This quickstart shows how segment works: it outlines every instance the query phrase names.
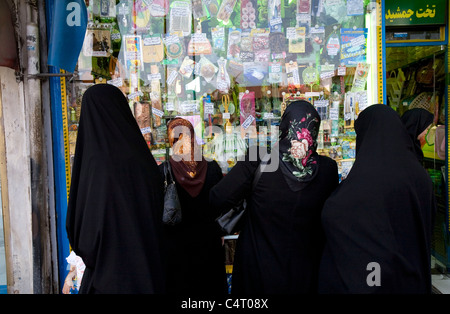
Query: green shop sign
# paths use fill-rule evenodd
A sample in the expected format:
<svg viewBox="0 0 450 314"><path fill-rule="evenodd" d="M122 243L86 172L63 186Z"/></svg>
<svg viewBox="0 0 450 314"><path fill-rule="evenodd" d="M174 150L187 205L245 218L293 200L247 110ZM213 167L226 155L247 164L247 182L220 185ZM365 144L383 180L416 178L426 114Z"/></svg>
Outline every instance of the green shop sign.
<svg viewBox="0 0 450 314"><path fill-rule="evenodd" d="M402 0L390 0L385 2L385 22L386 26L395 26L418 25L427 25L446 24L447 0L428 0L424 1Z"/></svg>

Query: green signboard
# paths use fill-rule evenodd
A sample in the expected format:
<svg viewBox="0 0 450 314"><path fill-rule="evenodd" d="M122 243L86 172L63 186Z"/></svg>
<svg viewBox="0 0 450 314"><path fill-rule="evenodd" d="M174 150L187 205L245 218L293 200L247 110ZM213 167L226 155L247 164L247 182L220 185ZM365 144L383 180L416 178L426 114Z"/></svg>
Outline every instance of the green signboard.
<svg viewBox="0 0 450 314"><path fill-rule="evenodd" d="M390 26L424 25L442 25L446 24L447 12L447 0L427 0L423 1L403 0L389 0L385 2L385 25Z"/></svg>

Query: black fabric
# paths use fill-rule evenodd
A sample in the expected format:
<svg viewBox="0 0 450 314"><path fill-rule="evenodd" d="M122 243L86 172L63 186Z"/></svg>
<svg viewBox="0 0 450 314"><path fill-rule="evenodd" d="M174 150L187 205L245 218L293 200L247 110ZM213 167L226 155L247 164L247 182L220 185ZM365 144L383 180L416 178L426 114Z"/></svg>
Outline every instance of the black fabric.
<svg viewBox="0 0 450 314"><path fill-rule="evenodd" d="M163 203L163 183L156 163L131 112L126 98L118 88L107 84L98 84L87 89L83 96L71 182L66 225L69 241L72 248L84 261L86 268L79 293L164 293L164 269L162 261L161 243L162 225L161 218Z"/></svg>
<svg viewBox="0 0 450 314"><path fill-rule="evenodd" d="M327 241L320 267L319 292L324 293L431 293L430 253L432 223L435 207L431 181L428 175L415 156L413 145L397 113L386 105L377 104L364 109L355 122L356 140L356 160L348 175L326 202L323 209L322 219ZM373 262L378 263L380 272L381 286L371 286L366 282L373 268L367 266Z"/></svg>
<svg viewBox="0 0 450 314"><path fill-rule="evenodd" d="M165 247L167 254L167 293L178 295L213 295L226 294L227 290L225 267L225 254L220 232L215 220L219 214L209 203L209 190L222 179L223 175L219 166L216 161L209 161L203 186L201 191L196 197L192 197L179 183L175 177L177 188L182 210L182 222L174 226L164 226L165 240ZM160 167L161 175L163 175L164 162Z"/></svg>
<svg viewBox="0 0 450 314"><path fill-rule="evenodd" d="M301 192L295 192L291 190L280 167L273 172L263 171L254 189L252 190L253 177L261 159L252 161L247 154L246 160L238 162L223 179L211 191L210 196L212 204L220 210L225 210L238 203L242 198L247 198L249 204L242 230L237 241L233 267L231 294L282 294L313 293L317 292L317 285L318 267L324 241L323 233L320 222L320 217L323 204L328 196L338 184L338 172L336 162L327 157L317 156L318 169L315 177Z"/></svg>
<svg viewBox="0 0 450 314"><path fill-rule="evenodd" d="M318 168L316 148L317 148L317 138L321 121L317 110L307 101L301 100L293 102L288 106L283 114L280 125L280 134L279 149L280 167L282 171L290 189L294 191L299 191L307 186L314 178L317 173Z"/></svg>
<svg viewBox="0 0 450 314"><path fill-rule="evenodd" d="M417 137L433 122L434 115L427 110L422 108L413 108L408 110L402 115L401 119L406 127L408 133L414 144L414 149L418 158L421 163L424 157L420 142Z"/></svg>

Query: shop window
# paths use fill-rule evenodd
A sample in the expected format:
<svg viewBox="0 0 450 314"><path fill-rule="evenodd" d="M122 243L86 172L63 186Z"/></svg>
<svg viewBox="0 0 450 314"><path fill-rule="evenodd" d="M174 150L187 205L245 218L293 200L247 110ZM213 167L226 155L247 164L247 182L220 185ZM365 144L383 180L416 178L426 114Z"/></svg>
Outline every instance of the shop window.
<svg viewBox="0 0 450 314"><path fill-rule="evenodd" d="M112 84L120 88L126 96L144 137L159 164L170 155L166 132L166 121L176 116L186 117L194 124L198 142L202 144L205 157L216 159L226 174L250 145L271 146L278 140L276 131L283 111L294 99L305 99L314 104L323 119L319 137L319 153L329 156L338 161L341 178L344 179L352 165L355 154L355 134L353 126L358 114L367 106L377 102L377 65L376 6L374 1L364 0L119 0L86 1L90 21L77 67L77 75L69 87L68 116L69 126L70 154L74 154L77 128L83 91L91 85L101 83Z"/></svg>

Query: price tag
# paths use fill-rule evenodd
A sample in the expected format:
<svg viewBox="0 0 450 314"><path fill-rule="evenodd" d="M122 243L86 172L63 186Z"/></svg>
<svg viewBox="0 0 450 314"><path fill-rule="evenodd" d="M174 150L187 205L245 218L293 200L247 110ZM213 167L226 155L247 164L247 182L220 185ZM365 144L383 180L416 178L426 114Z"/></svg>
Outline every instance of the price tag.
<svg viewBox="0 0 450 314"><path fill-rule="evenodd" d="M340 66L339 68L338 66L338 71L337 75L340 76L345 76L346 74L346 67L344 66Z"/></svg>
<svg viewBox="0 0 450 314"><path fill-rule="evenodd" d="M132 93L128 95L128 99L133 99L140 96L143 96L143 93L141 91L137 91L137 92Z"/></svg>
<svg viewBox="0 0 450 314"><path fill-rule="evenodd" d="M156 73L154 74L148 74L147 78L149 79L147 80L159 80L161 79L161 75L160 73Z"/></svg>
<svg viewBox="0 0 450 314"><path fill-rule="evenodd" d="M204 106L204 114L214 114L214 107L213 103L205 103Z"/></svg>
<svg viewBox="0 0 450 314"><path fill-rule="evenodd" d="M306 92L305 95L305 97L318 97L320 96L320 92Z"/></svg>
<svg viewBox="0 0 450 314"><path fill-rule="evenodd" d="M290 27L286 28L286 38L289 39L296 39L297 37L297 32L295 27Z"/></svg>
<svg viewBox="0 0 450 314"><path fill-rule="evenodd" d="M230 115L231 117L230 113L222 113L222 118L225 119L230 119Z"/></svg>
<svg viewBox="0 0 450 314"><path fill-rule="evenodd" d="M119 87L123 86L123 82L122 78L118 77L120 78L116 78L112 80L108 80L107 83L114 86Z"/></svg>
<svg viewBox="0 0 450 314"><path fill-rule="evenodd" d="M334 76L334 71L329 71L325 72L321 72L320 75L320 79L324 79L331 78Z"/></svg>
<svg viewBox="0 0 450 314"><path fill-rule="evenodd" d="M178 72L176 71L172 71L167 79L167 83L168 85L172 85L172 84L176 78L178 74Z"/></svg>
<svg viewBox="0 0 450 314"><path fill-rule="evenodd" d="M167 102L166 105L166 110L169 111L174 111L175 109L175 107L173 103L171 102Z"/></svg>
<svg viewBox="0 0 450 314"><path fill-rule="evenodd" d="M329 111L329 116L330 120L339 120L339 108L330 108Z"/></svg>
<svg viewBox="0 0 450 314"><path fill-rule="evenodd" d="M157 116L160 117L162 117L164 114L164 112L156 108L152 108L152 113Z"/></svg>
<svg viewBox="0 0 450 314"><path fill-rule="evenodd" d="M149 127L144 127L146 128L142 128L140 129L142 134L144 135L145 134L151 133L151 128Z"/></svg>
<svg viewBox="0 0 450 314"><path fill-rule="evenodd" d="M327 100L315 100L314 102L314 106L317 107L327 107L329 105L329 101Z"/></svg>
<svg viewBox="0 0 450 314"><path fill-rule="evenodd" d="M255 119L252 115L249 115L246 119L242 124L241 126L245 129L247 129L252 123Z"/></svg>
<svg viewBox="0 0 450 314"><path fill-rule="evenodd" d="M265 112L263 116L263 119L273 119L274 117L273 113L269 113Z"/></svg>

